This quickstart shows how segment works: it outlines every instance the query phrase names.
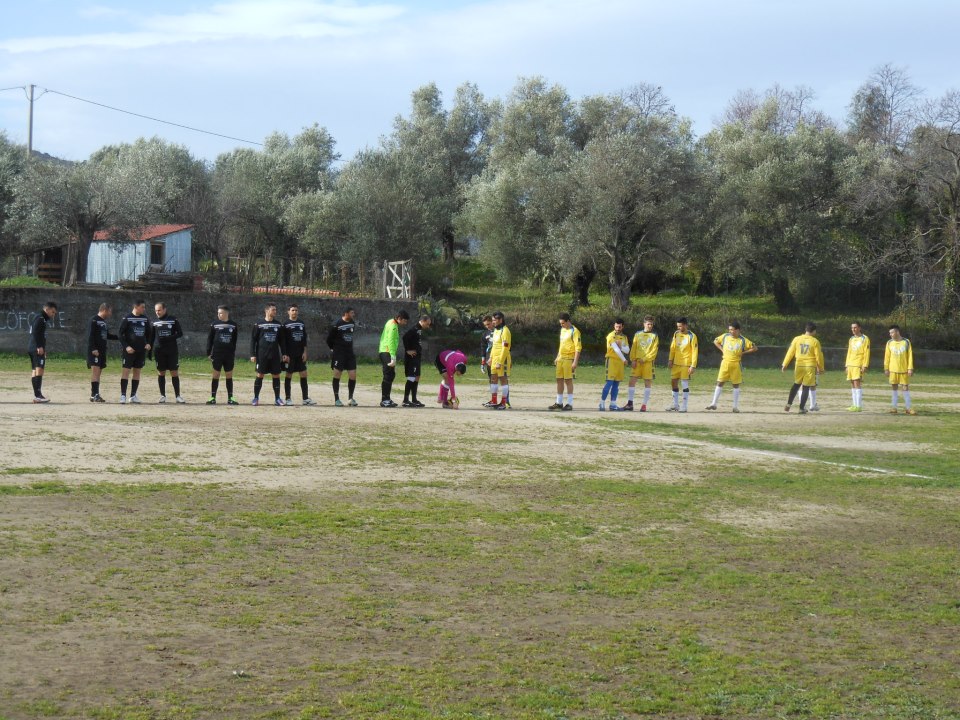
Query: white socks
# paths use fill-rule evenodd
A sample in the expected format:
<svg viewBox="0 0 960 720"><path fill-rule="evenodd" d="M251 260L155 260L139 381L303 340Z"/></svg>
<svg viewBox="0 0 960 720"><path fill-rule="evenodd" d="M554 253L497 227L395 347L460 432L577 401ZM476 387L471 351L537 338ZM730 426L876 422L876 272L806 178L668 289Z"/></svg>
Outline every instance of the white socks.
<svg viewBox="0 0 960 720"><path fill-rule="evenodd" d="M733 388L733 409L739 409L740 388Z"/></svg>
<svg viewBox="0 0 960 720"><path fill-rule="evenodd" d="M711 405L716 406L718 402L722 392L722 386L716 386L714 391L713 399ZM738 390L734 389L734 394Z"/></svg>

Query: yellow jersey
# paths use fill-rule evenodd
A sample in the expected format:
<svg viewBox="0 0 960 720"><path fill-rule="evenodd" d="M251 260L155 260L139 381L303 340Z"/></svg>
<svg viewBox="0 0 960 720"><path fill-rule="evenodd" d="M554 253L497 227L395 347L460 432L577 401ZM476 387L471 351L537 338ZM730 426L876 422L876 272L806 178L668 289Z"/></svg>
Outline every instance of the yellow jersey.
<svg viewBox="0 0 960 720"><path fill-rule="evenodd" d="M510 353L512 340L511 333L507 326L503 325L494 329L492 336L491 343L490 361L491 365L501 363L506 359L510 357Z"/></svg>
<svg viewBox="0 0 960 720"><path fill-rule="evenodd" d="M751 350L756 346L751 341L743 336L736 337L728 332L714 339L714 343L722 346L722 362L740 363L745 352Z"/></svg>
<svg viewBox="0 0 960 720"><path fill-rule="evenodd" d="M629 357L630 361L638 361L642 363L648 362L655 363L658 351L659 343L658 335L654 332L639 331L634 334Z"/></svg>
<svg viewBox="0 0 960 720"><path fill-rule="evenodd" d="M698 342L697 337L693 332L689 331L685 332L675 331L670 347L669 359L674 365L692 367L696 368L698 360Z"/></svg>
<svg viewBox="0 0 960 720"><path fill-rule="evenodd" d="M572 324L570 328L561 328L559 346L558 357L562 359L573 359L579 355L582 351L581 332Z"/></svg>
<svg viewBox="0 0 960 720"><path fill-rule="evenodd" d="M797 367L813 367L824 370L824 358L821 345L818 339L812 335L804 334L794 338L787 352L782 364L785 369L795 358Z"/></svg>
<svg viewBox="0 0 960 720"><path fill-rule="evenodd" d="M626 335L612 330L606 337L606 358L614 359L623 362L620 355L619 356L613 346L618 346L624 359L629 357L630 350Z"/></svg>
<svg viewBox="0 0 960 720"><path fill-rule="evenodd" d="M851 336L848 342L848 350L845 362L845 366L867 369L869 365L870 353L870 339L865 335L861 334L860 336Z"/></svg>
<svg viewBox="0 0 960 720"><path fill-rule="evenodd" d="M914 370L912 347L912 343L907 339L904 338L898 341L892 340L887 342L885 351L884 362L884 370L893 373L905 373Z"/></svg>

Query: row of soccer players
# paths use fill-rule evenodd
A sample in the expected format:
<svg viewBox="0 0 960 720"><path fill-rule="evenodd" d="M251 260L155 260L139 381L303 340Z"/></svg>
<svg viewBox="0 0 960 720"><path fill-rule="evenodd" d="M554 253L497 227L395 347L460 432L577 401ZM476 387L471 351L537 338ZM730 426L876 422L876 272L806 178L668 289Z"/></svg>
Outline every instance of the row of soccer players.
<svg viewBox="0 0 960 720"><path fill-rule="evenodd" d="M647 315L643 321L643 329L636 332L630 343L624 333L624 321L618 317L606 338L606 381L602 389L598 410L606 411L608 397L611 411L633 411L637 383L643 380L643 398L638 411L645 412L649 403L660 339L654 329L655 317ZM806 323L803 334L794 338L782 362L782 372L794 363L794 380L784 410L789 413L799 393L799 413L805 414L810 399L810 410L817 411L816 392L818 375L825 372L824 358L815 323ZM486 331L481 342L481 366L489 371L491 399L484 406L499 409L509 409L509 378L511 363L512 336L500 311L482 318ZM697 368L699 357L699 339L689 328L688 318L679 317L670 343L667 367L671 374L672 403L666 411L687 413L689 402L689 382ZM725 384L729 382L733 388L732 412L739 413L743 356L757 351L759 347L742 335L739 323L734 321L712 343L723 355L712 400L706 410L716 410ZM581 333L572 323L569 314L559 315L560 332L558 352L555 358L557 395L549 410L573 411L575 373L582 351ZM912 343L901 335L899 326L893 325L888 328L889 339L885 348L884 371L891 385L891 413L897 413L899 396L902 392L906 414L914 415L909 386L914 369ZM862 379L870 364L870 342L858 322L853 322L845 362L846 376L851 385L852 403L847 409L853 413L863 410ZM617 404L620 383L624 381L629 366L628 402L621 407Z"/></svg>

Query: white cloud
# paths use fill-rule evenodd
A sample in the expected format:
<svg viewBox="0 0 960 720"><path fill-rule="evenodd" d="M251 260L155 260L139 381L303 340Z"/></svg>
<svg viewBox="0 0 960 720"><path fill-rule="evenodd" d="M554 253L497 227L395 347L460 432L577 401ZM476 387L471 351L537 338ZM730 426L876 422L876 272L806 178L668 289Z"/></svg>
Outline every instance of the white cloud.
<svg viewBox="0 0 960 720"><path fill-rule="evenodd" d="M13 53L37 53L86 47L94 47L126 50L173 44L236 39L263 39L343 37L367 32L387 21L400 17L406 11L398 5L383 4L364 6L308 0L274 0L270 3L249 1L218 4L203 12L192 12L180 15L161 15L134 17L123 11L116 11L100 6L89 7L82 13L88 17L128 18L135 28L127 32L120 31L70 36L62 35L13 38L0 42L0 49Z"/></svg>

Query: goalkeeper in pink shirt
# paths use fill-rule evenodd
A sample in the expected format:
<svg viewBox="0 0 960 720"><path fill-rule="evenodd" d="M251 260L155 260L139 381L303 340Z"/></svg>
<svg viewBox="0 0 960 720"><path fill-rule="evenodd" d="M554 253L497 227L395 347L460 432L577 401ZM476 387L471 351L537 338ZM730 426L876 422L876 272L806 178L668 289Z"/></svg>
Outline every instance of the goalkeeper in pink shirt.
<svg viewBox="0 0 960 720"><path fill-rule="evenodd" d="M437 402L445 409L456 409L459 405L459 399L456 394L455 387L455 377L463 375L466 371L467 356L460 350L444 350L437 355L435 365L442 375Z"/></svg>

